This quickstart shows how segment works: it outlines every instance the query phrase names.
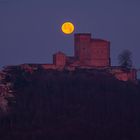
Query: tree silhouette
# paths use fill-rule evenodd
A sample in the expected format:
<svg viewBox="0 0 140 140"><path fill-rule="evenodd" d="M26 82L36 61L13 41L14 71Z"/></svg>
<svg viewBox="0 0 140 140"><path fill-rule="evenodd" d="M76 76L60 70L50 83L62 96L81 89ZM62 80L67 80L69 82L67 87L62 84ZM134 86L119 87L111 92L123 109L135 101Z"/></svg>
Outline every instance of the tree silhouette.
<svg viewBox="0 0 140 140"><path fill-rule="evenodd" d="M120 53L118 57L119 63L120 67L121 66L129 69L132 68L132 54L130 50L123 50L121 54Z"/></svg>

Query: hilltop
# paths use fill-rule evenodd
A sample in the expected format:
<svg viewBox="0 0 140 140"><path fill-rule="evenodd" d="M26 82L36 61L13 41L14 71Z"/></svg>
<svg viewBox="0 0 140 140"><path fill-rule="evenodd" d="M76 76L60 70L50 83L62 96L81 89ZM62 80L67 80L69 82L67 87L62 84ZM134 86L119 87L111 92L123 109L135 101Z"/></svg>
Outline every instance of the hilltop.
<svg viewBox="0 0 140 140"><path fill-rule="evenodd" d="M1 115L0 122L0 135L3 140L9 140L13 139L28 140L58 139L65 140L82 140L89 139L101 140L106 139L110 140L139 139L140 121L140 85L127 81L126 82L117 80L116 78L109 73L103 70L98 70L94 69L90 70L86 69L78 69L74 71L62 70L61 71L55 70L45 70L40 68L32 73L26 71L20 67L16 67L12 69L5 69L5 77L1 82L7 86L7 82L10 86L10 92L13 96L6 97L8 102L7 111L4 115Z"/></svg>

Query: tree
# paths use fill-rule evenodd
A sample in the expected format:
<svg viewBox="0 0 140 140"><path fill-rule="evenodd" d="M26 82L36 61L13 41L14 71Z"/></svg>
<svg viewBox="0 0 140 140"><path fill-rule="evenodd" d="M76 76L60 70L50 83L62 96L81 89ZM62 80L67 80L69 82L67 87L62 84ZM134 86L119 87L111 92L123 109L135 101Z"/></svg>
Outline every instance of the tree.
<svg viewBox="0 0 140 140"><path fill-rule="evenodd" d="M121 54L120 53L118 57L119 63L120 67L121 66L129 69L132 68L132 55L131 51L127 50L123 50Z"/></svg>

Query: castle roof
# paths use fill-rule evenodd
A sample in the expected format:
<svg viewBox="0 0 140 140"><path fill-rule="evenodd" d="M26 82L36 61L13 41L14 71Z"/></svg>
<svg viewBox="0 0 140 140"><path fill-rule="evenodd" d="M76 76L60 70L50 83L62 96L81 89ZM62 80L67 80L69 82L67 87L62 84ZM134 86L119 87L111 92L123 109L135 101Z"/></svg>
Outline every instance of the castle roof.
<svg viewBox="0 0 140 140"><path fill-rule="evenodd" d="M93 42L105 42L109 43L109 41L97 38L93 39L90 40Z"/></svg>

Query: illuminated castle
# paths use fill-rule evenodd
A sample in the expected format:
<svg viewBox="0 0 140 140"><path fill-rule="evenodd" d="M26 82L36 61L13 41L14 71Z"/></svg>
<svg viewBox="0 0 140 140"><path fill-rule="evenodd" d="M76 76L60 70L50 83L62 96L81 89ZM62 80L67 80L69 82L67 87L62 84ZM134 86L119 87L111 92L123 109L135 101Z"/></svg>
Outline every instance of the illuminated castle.
<svg viewBox="0 0 140 140"><path fill-rule="evenodd" d="M105 40L99 39L93 39L91 38L91 34L75 34L74 41L74 55L73 57L69 57L64 54L65 53L59 52L55 54L54 54L53 58L53 62L55 66L66 67L109 67L110 65L110 42Z"/></svg>
<svg viewBox="0 0 140 140"><path fill-rule="evenodd" d="M136 79L136 71L135 69L127 70L118 66L111 66L110 53L110 42L105 40L99 39L91 38L91 34L87 33L83 33L81 34L75 34L74 37L74 56L67 56L62 52L58 52L53 55L53 64L40 64L43 69L54 69L61 70L65 69L70 70L75 70L76 68L93 69L105 69L107 70L114 75L117 79L125 81L132 80L130 81L135 81ZM37 64L23 64L22 66L23 68L31 71L39 65Z"/></svg>

